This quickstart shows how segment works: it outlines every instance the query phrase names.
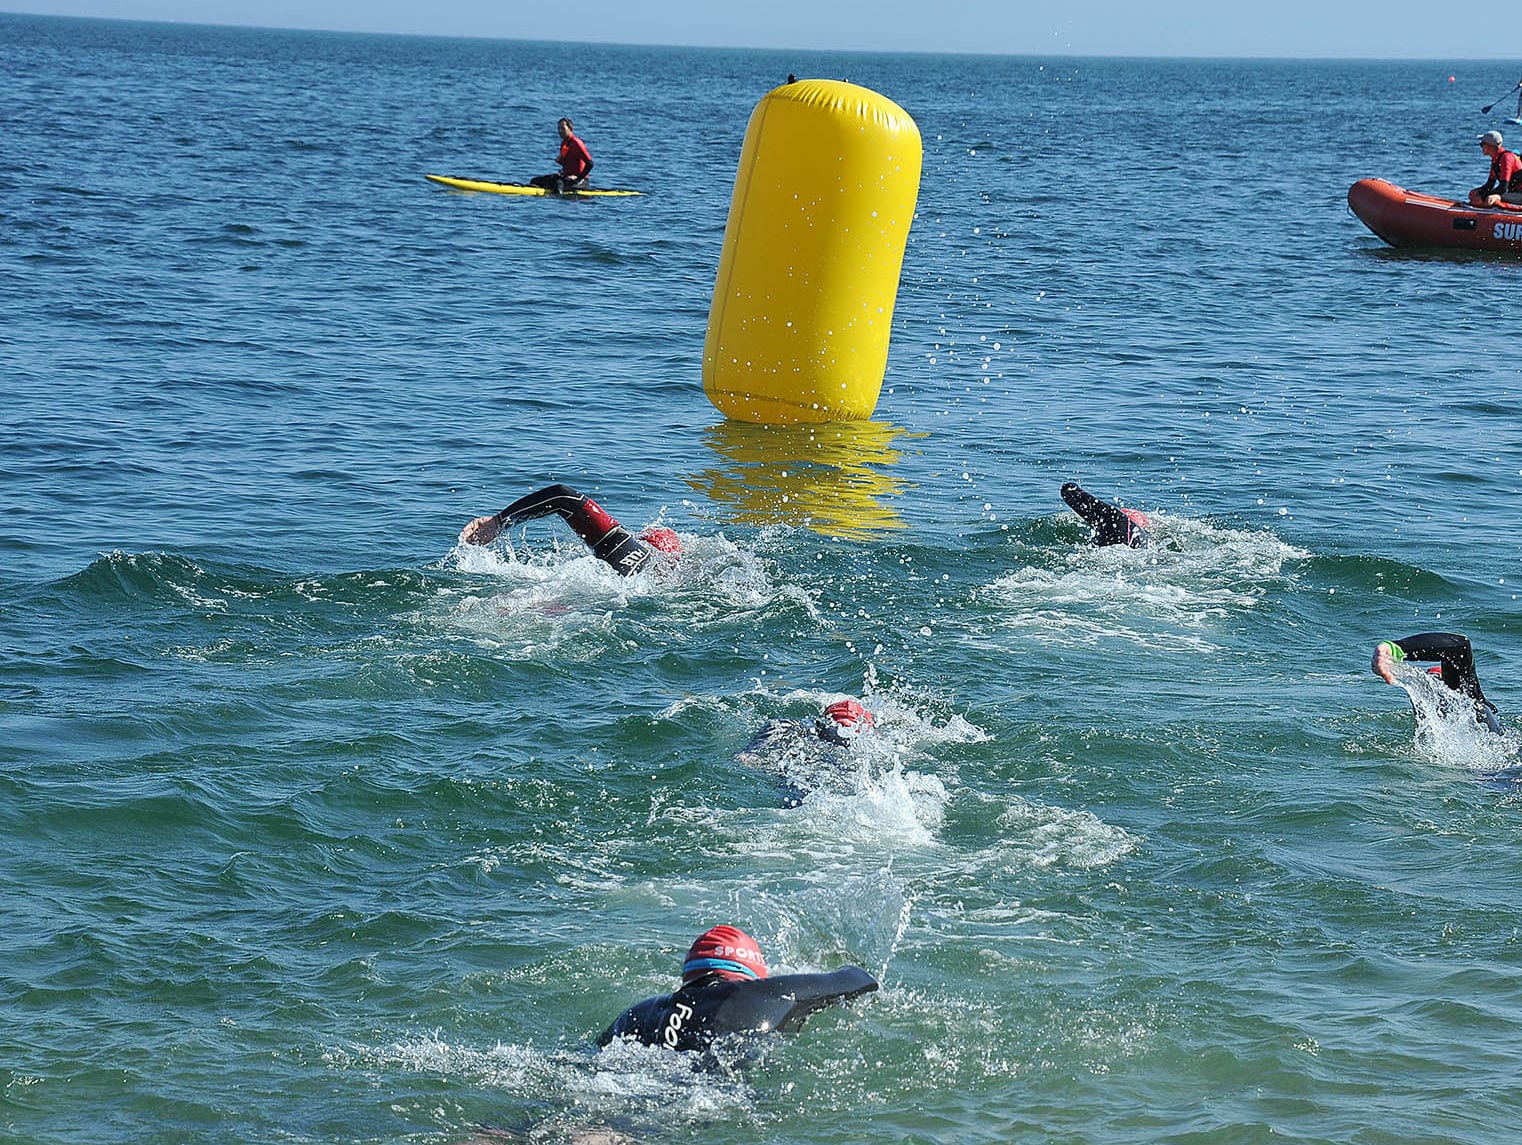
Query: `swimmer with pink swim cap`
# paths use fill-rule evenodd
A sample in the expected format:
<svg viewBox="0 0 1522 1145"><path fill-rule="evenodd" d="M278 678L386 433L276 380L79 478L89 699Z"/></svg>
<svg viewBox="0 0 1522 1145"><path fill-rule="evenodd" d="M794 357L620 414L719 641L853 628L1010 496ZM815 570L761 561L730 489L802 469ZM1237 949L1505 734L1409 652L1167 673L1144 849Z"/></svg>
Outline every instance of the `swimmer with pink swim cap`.
<svg viewBox="0 0 1522 1145"><path fill-rule="evenodd" d="M814 720L779 718L768 719L735 757L739 763L774 775L781 787L783 807L798 807L812 790L844 781L842 751L851 747L874 730L874 717L859 700L848 698L828 704Z"/></svg>
<svg viewBox="0 0 1522 1145"><path fill-rule="evenodd" d="M840 746L848 745L874 728L874 720L870 712L856 699L845 699L828 705L815 722L815 731L820 738Z"/></svg>
<svg viewBox="0 0 1522 1145"><path fill-rule="evenodd" d="M680 987L673 993L648 999L626 1009L598 1039L600 1047L624 1039L678 1051L705 1050L720 1037L795 1032L810 1014L825 1006L842 1003L879 988L876 979L860 967L848 965L832 972L770 976L762 953L755 939L736 927L719 924L696 938L683 960Z"/></svg>
<svg viewBox="0 0 1522 1145"><path fill-rule="evenodd" d="M1066 482L1060 489L1061 498L1093 529L1092 539L1095 545L1102 546L1120 544L1135 547L1145 543L1151 523L1146 515L1135 509L1125 509L1100 501L1073 482Z"/></svg>
<svg viewBox="0 0 1522 1145"><path fill-rule="evenodd" d="M527 521L555 514L561 515L591 549L594 555L622 575L632 575L646 567L657 552L674 557L682 552L682 543L674 530L658 526L647 529L637 536L630 533L590 498L563 484L555 484L519 499L496 514L474 519L465 526L459 538L461 543L484 546L494 541L504 528Z"/></svg>

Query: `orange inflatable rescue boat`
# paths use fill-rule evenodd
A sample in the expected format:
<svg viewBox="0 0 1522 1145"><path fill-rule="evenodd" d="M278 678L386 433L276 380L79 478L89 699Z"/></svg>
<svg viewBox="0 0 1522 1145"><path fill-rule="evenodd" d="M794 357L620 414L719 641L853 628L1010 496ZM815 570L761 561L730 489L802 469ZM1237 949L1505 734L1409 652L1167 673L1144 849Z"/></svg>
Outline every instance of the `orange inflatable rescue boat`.
<svg viewBox="0 0 1522 1145"><path fill-rule="evenodd" d="M1445 247L1522 253L1522 207L1476 208L1462 202L1408 190L1381 179L1363 179L1353 185L1348 192L1349 209L1377 236L1394 247Z"/></svg>

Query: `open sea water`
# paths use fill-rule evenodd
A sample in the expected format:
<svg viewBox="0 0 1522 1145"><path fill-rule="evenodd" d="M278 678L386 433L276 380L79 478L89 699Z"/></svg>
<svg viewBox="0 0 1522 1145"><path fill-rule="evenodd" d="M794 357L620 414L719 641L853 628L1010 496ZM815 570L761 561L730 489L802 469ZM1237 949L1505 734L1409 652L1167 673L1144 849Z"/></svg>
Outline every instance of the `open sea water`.
<svg viewBox="0 0 1522 1145"><path fill-rule="evenodd" d="M1480 109L1516 77L1505 63L1259 62L775 53L356 36L0 16L0 1140L20 1142L1356 1142L1512 1142L1522 1113L1522 800L1503 776L1522 718L1497 742L1436 713L1418 736L1406 695L1369 674L1374 641L1431 628L1469 633L1488 692L1506 714L1522 710L1519 260L1387 249L1345 211L1345 189L1363 175L1456 194L1484 180ZM927 156L876 421L791 431L725 423L700 391L700 350L740 143L753 104L789 72L859 82L897 100L920 124ZM756 934L775 973L865 965L883 990L702 1073L668 1051L590 1045L624 1005L670 988L690 939L720 920ZM688 548L674 574L619 580L561 527L529 526L488 551L455 548L461 525L553 480L590 492L629 526L673 526ZM760 723L860 695L878 718L838 782L785 811L772 780L734 758ZM574 117L605 185L645 189L643 199L568 202L446 192L424 172L519 181L551 169L558 115ZM1096 550L1056 494L1065 479L1154 515L1156 546Z"/></svg>

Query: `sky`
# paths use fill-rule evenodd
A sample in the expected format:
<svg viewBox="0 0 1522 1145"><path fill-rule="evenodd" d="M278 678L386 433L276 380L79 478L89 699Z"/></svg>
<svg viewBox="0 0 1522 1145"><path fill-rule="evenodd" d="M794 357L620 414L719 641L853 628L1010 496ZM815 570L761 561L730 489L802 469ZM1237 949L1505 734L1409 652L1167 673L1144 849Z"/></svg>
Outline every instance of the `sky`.
<svg viewBox="0 0 1522 1145"><path fill-rule="evenodd" d="M564 5L545 0L256 0L0 0L0 11L61 15L306 29L614 43L837 50L962 52L1025 55L1347 58L1517 61L1522 76L1522 36L1489 32L1490 27L1522 28L1505 8L1464 8L1418 0L1278 0L1248 5L1235 0L1044 0L761 0L753 5L729 0L582 0Z"/></svg>

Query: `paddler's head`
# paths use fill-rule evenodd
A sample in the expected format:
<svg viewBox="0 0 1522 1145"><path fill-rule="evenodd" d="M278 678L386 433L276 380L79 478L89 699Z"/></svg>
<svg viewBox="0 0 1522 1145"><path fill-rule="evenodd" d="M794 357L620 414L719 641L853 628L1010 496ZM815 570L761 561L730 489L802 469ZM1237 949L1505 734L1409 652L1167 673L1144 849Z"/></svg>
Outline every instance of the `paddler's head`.
<svg viewBox="0 0 1522 1145"><path fill-rule="evenodd" d="M574 125L571 119L567 118L561 118L557 124L557 130L560 137L563 140L570 138L574 132Z"/></svg>

